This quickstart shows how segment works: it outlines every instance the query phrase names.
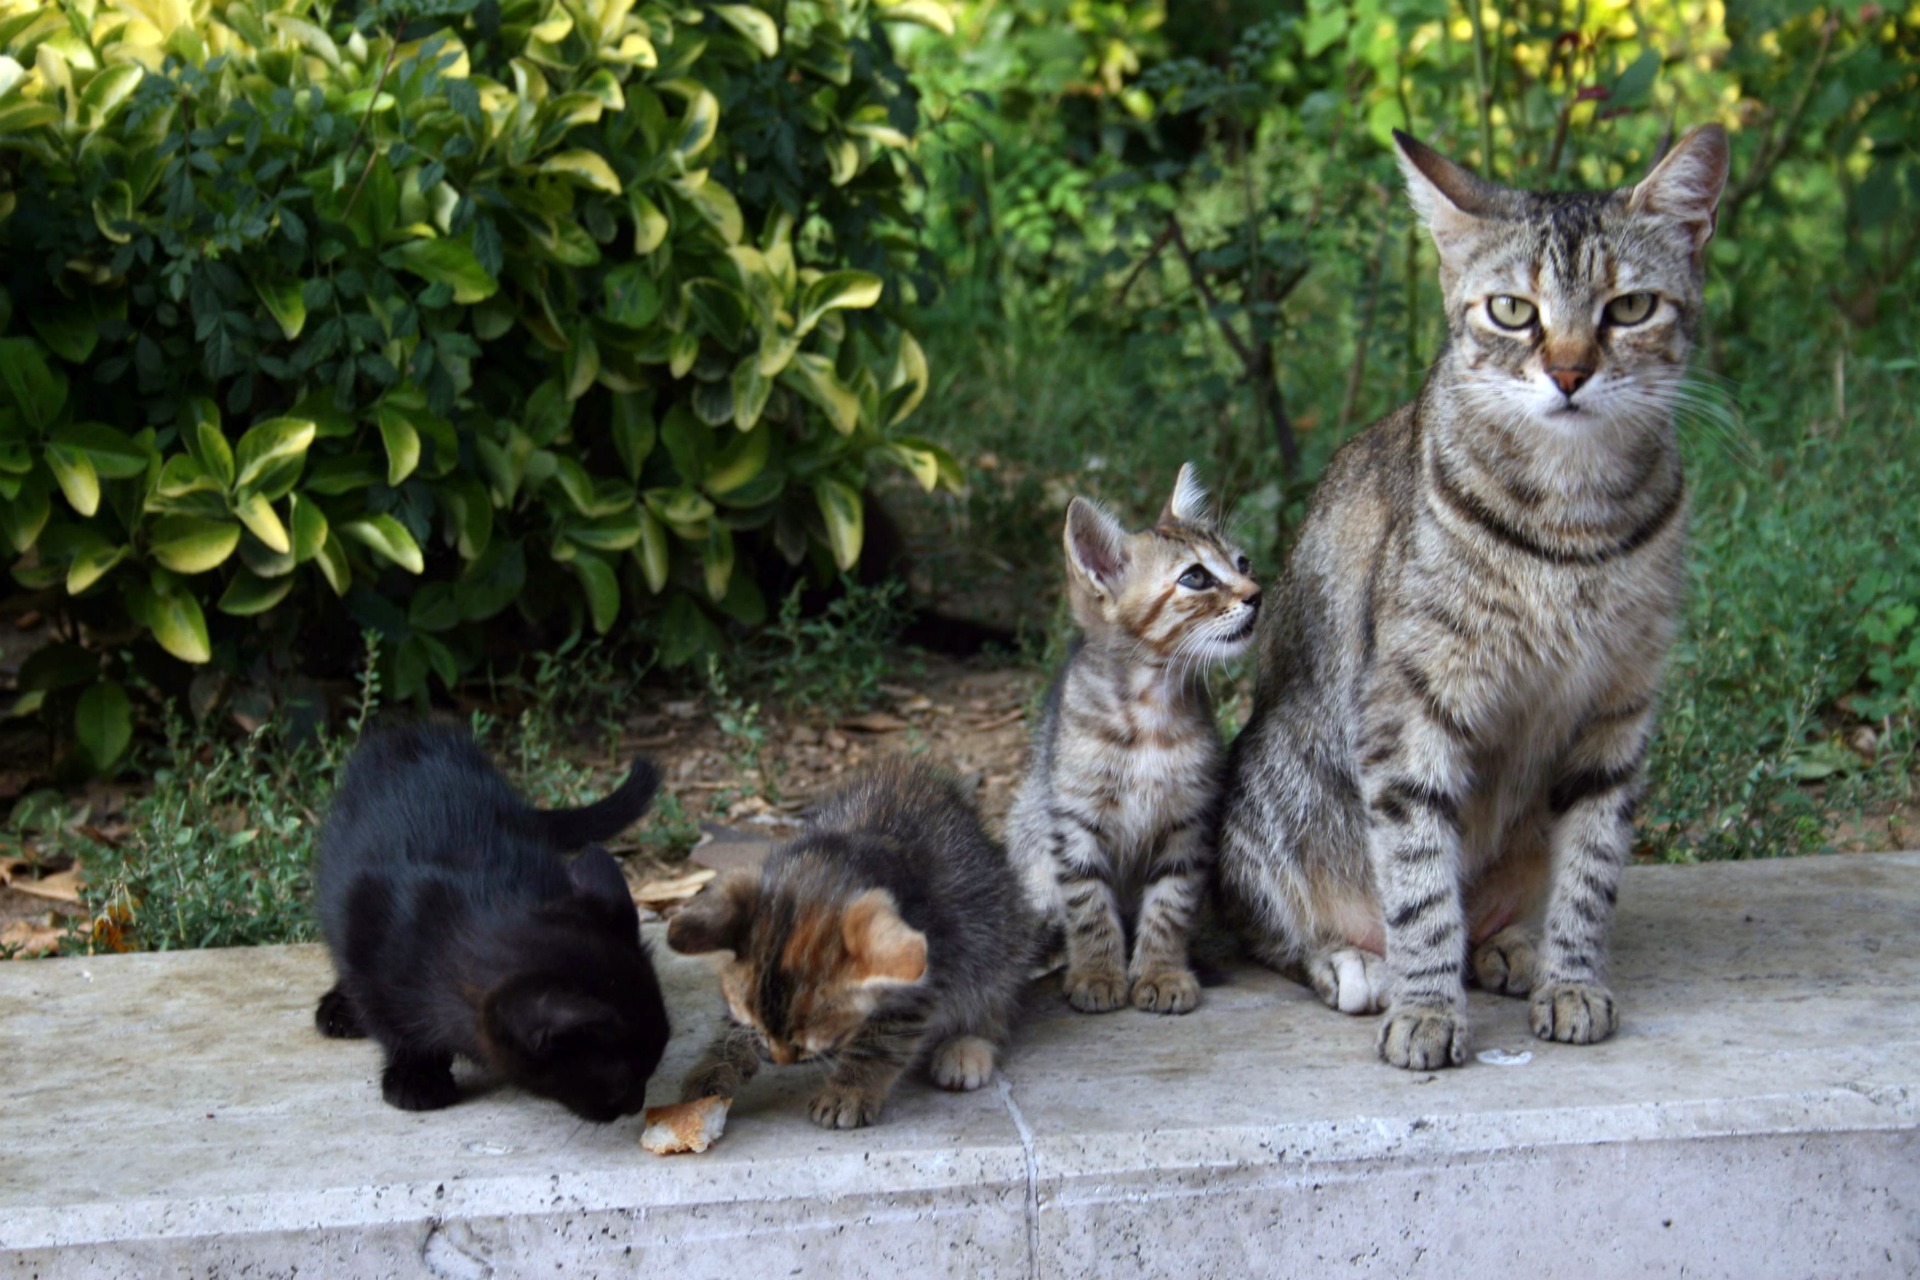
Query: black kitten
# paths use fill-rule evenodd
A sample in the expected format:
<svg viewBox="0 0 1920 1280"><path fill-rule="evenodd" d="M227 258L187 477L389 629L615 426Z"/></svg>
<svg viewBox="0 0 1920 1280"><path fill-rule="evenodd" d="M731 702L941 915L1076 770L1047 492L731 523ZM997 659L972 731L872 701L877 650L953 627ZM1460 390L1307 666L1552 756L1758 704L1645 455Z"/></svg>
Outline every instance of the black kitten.
<svg viewBox="0 0 1920 1280"><path fill-rule="evenodd" d="M555 1099L586 1120L605 1122L637 1112L670 1034L667 1014L625 882L611 855L596 845L566 865L559 854L618 834L643 814L659 783L657 769L640 759L617 792L584 809L540 811L525 804L467 735L453 728L409 724L377 731L356 750L345 770L322 835L317 871L318 911L339 980L319 1002L315 1025L328 1037L373 1036L387 1053L381 1088L388 1103L410 1111L443 1108L459 1099L450 1064L458 1053L529 1091Z"/></svg>

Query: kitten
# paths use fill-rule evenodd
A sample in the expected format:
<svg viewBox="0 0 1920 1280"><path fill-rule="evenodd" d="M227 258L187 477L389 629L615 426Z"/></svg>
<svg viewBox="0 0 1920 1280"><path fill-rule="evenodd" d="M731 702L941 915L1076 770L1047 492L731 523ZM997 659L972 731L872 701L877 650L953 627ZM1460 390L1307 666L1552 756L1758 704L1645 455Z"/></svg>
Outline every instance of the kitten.
<svg viewBox="0 0 1920 1280"><path fill-rule="evenodd" d="M923 764L891 762L876 766L846 790L819 805L801 836L773 852L759 875L739 870L709 886L670 921L668 945L685 954L731 951L720 981L734 1026L720 1035L687 1080L682 1097L732 1096L766 1058L780 1064L819 1060L830 1070L824 1087L811 1103L810 1117L822 1127L848 1129L875 1123L899 1075L931 1053L931 1078L944 1089L973 1090L987 1083L1016 1013L1038 935L1004 850L986 835L972 807L953 780Z"/></svg>
<svg viewBox="0 0 1920 1280"><path fill-rule="evenodd" d="M316 1009L316 1025L327 1037L373 1036L387 1053L381 1092L390 1105L409 1110L435 1110L459 1100L450 1062L463 1055L531 1092L557 1100L588 1121L605 1122L637 1112L669 1036L667 1014L623 875L605 850L595 845L565 865L561 852L616 835L642 815L658 785L658 772L642 759L615 793L580 810L538 811L523 803L465 732L445 727L411 725L378 730L353 752L323 828L316 878L319 916L339 979Z"/></svg>
<svg viewBox="0 0 1920 1280"><path fill-rule="evenodd" d="M1631 837L1662 668L1683 600L1686 491L1672 419L1702 305L1702 258L1728 168L1726 135L1711 125L1688 133L1637 187L1608 192L1526 193L1489 184L1405 135L1396 135L1410 198L1438 246L1451 337L1417 398L1347 444L1328 465L1263 635L1254 714L1234 748L1219 851L1222 899L1265 961L1308 980L1326 1003L1351 1014L1386 1008L1378 1049L1390 1064L1421 1070L1463 1062L1468 1043L1463 965L1483 988L1528 998L1535 1035L1572 1044L1601 1041L1617 1027L1617 1005L1605 982L1610 924Z"/></svg>
<svg viewBox="0 0 1920 1280"><path fill-rule="evenodd" d="M1088 1012L1110 1011L1129 1001L1140 1010L1180 1014L1196 1007L1199 986L1187 960L1190 926L1212 862L1214 816L1221 784L1221 747L1202 668L1244 650L1254 633L1261 595L1245 555L1222 538L1190 465L1181 468L1172 496L1154 527L1131 535L1099 507L1078 497L1070 504L1064 533L1071 610L1081 634L1048 696L1023 783L1009 818L1009 842L1037 907L1064 930L1067 950L1066 994L1073 1007Z"/></svg>

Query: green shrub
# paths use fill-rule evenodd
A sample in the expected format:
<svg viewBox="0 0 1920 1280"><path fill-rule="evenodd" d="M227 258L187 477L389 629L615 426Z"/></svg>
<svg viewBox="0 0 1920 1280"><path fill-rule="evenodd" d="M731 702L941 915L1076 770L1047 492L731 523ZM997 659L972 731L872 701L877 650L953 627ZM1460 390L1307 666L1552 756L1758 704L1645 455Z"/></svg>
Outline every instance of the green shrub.
<svg viewBox="0 0 1920 1280"><path fill-rule="evenodd" d="M482 624L507 612L610 630L624 611L644 619L669 665L717 646L723 619L756 624L767 614L760 579L782 559L825 575L858 559L867 466L890 458L928 487L959 485L958 465L932 444L891 433L925 394L926 361L898 320L914 290L906 209L917 104L876 23L945 24L944 10L923 0L693 5L646 0L385 0L366 6L315 0L0 2L0 523L16 580L69 622L70 643L23 674L24 708L73 716L86 757L102 768L123 752L131 730L122 666L157 647L183 663L240 666L267 645L292 653L320 623L378 629L389 696L416 699L479 663Z"/></svg>

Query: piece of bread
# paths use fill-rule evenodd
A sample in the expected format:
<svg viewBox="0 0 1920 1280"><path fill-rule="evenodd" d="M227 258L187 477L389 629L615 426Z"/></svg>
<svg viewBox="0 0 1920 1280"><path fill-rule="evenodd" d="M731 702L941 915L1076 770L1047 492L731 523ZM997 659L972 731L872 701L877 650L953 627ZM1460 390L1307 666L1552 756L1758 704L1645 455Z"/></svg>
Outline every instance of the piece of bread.
<svg viewBox="0 0 1920 1280"><path fill-rule="evenodd" d="M721 1137L731 1100L723 1097L709 1096L687 1102L646 1108L644 1115L646 1126L640 1138L641 1145L652 1154L663 1155L687 1152L701 1153Z"/></svg>

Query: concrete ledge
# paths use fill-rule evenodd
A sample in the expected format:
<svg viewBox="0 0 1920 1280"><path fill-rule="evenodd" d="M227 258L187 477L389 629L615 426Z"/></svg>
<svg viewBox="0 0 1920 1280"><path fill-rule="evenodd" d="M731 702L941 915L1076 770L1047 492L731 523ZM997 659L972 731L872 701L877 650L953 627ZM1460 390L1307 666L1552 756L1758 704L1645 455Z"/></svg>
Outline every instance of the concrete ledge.
<svg viewBox="0 0 1920 1280"><path fill-rule="evenodd" d="M1046 991L997 1085L972 1095L944 1095L918 1079L902 1084L881 1127L844 1135L815 1130L803 1115L813 1073L770 1068L737 1103L725 1139L705 1156L658 1160L637 1148L638 1123L587 1127L553 1104L498 1090L436 1115L404 1115L379 1102L375 1048L320 1040L308 1018L328 975L324 954L305 947L29 962L0 969L0 1274L42 1276L509 1276L513 1275L840 1276L1463 1275L1892 1276L1920 1274L1920 853L1632 871L1624 890L1615 969L1625 1025L1609 1044L1578 1049L1532 1041L1522 1003L1475 996L1476 1047L1498 1061L1433 1075L1402 1074L1372 1060L1373 1019L1343 1019L1269 973L1241 969L1186 1019L1074 1015ZM719 1012L705 967L659 950L680 1034L655 1086L670 1097Z"/></svg>

